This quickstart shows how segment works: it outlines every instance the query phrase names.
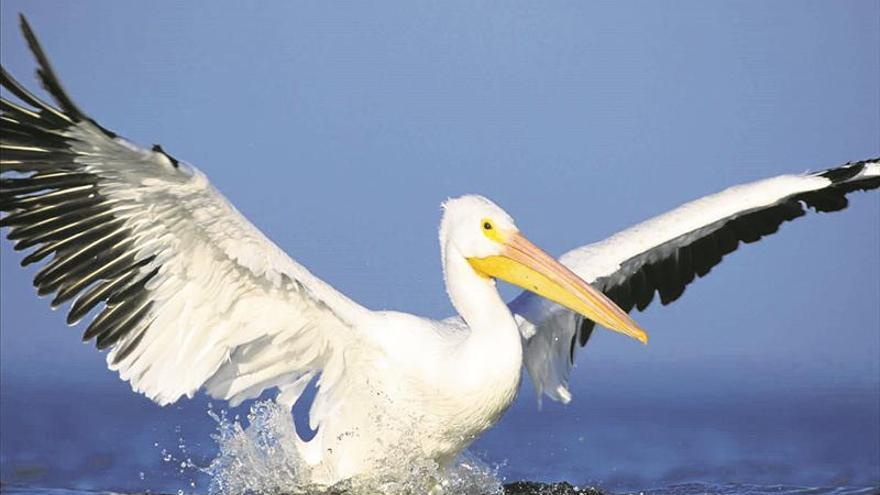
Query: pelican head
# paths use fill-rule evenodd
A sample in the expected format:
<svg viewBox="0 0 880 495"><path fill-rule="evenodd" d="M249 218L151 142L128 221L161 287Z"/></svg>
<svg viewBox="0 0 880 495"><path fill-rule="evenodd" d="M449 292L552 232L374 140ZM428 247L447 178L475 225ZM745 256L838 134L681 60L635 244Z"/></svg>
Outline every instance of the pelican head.
<svg viewBox="0 0 880 495"><path fill-rule="evenodd" d="M448 200L443 204L444 214L441 223L440 236L444 259L449 250L453 250L466 259L473 271L482 278L490 280L501 279L553 301L607 328L647 343L647 335L628 315L606 296L531 242L520 232L511 216L493 202L482 196L469 195Z"/></svg>

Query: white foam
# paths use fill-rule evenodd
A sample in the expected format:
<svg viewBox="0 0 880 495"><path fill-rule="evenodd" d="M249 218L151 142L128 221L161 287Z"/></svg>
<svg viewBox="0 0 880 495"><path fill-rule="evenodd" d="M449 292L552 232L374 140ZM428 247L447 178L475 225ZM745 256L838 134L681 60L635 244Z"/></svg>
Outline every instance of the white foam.
<svg viewBox="0 0 880 495"><path fill-rule="evenodd" d="M386 494L444 494L467 495L502 494L503 489L496 470L468 453L461 455L450 467L442 468L432 461L425 459L397 464L388 463L379 471L363 477L347 480L330 487L318 487L308 484L309 468L299 456L295 447L296 431L289 411L270 400L254 403L249 412L246 427L236 418L230 419L223 413L208 412L218 422L217 433L213 436L219 447L219 454L204 471L211 476L210 491L211 495L226 495L248 493L315 494L319 493ZM403 459L417 457L403 454L394 458Z"/></svg>

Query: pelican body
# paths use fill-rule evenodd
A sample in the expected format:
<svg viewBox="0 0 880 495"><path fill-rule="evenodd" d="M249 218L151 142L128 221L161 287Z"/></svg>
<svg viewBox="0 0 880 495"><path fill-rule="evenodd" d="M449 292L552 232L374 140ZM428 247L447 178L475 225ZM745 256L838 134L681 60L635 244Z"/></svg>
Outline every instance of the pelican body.
<svg viewBox="0 0 880 495"><path fill-rule="evenodd" d="M29 250L21 264L43 263L33 280L39 294L52 297L52 307L68 305L67 322L72 325L92 316L82 338L107 351L107 364L136 390L162 406L202 391L235 405L275 388L279 405L293 407L311 382L318 388L308 414L314 438L296 440L296 450L308 466L303 482L324 485L369 474L386 463L428 458L443 467L499 420L516 396L524 367L539 393L566 403L572 398L567 383L577 348L586 344L596 324L647 344L647 334L627 315L632 308L645 309L657 293L664 304L674 301L695 278L703 276L742 242L751 242L776 231L781 223L803 216L807 207L823 212L844 209L849 192L880 188L880 163L874 158L815 173L778 177L736 187L693 201L597 243L571 250L557 261L527 240L508 213L483 196L463 196L445 202L439 237L446 290L459 316L437 321L397 312L371 311L344 296L286 255L215 190L202 172L156 146L144 149L113 133L82 112L64 90L24 17L21 28L39 64L37 74L56 105L37 98L3 69L1 84L18 101L0 100L0 223L17 250ZM525 288L525 292L507 304L497 292L496 279Z"/></svg>
<svg viewBox="0 0 880 495"><path fill-rule="evenodd" d="M520 383L523 351L519 325L496 289L496 276L547 295L591 315L644 342L648 336L621 310L613 311L613 303L522 236L510 216L488 199L478 196L463 196L446 202L439 234L445 281L449 296L460 317L437 321L397 312L363 312L351 331L362 338L343 350L345 363L338 380L328 384L323 377L320 386L332 388L327 401L338 402L337 409L323 411L323 404L312 406L313 427L318 430L314 439L300 444L301 453L312 467L313 480L326 485L376 470L390 453L435 459L441 466L450 462L477 437L494 425L515 399ZM281 397L291 407L300 390L289 398ZM313 420L331 414L333 421Z"/></svg>

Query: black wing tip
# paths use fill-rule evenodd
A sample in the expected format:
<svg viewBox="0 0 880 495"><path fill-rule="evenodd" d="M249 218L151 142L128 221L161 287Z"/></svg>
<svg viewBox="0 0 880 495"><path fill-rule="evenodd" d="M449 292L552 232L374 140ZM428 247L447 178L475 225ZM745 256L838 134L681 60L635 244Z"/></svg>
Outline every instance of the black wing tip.
<svg viewBox="0 0 880 495"><path fill-rule="evenodd" d="M859 177L869 164L880 164L880 156L852 162L817 173L816 175L830 180L831 184L826 188L801 194L796 197L818 212L832 212L844 209L848 206L847 194L858 190L867 191L880 188L880 177L875 175Z"/></svg>
<svg viewBox="0 0 880 495"><path fill-rule="evenodd" d="M26 38L30 37L36 39L32 28L26 16L23 12L19 12L18 16L19 18L19 22L20 28Z"/></svg>
<svg viewBox="0 0 880 495"><path fill-rule="evenodd" d="M2 67L2 85L22 100L48 113L53 114L55 118L73 122L87 121L111 138L116 138L117 134L100 125L81 110L74 102L63 87L27 18L23 13L19 13L20 28L30 50L37 62L36 74L45 90L50 94L60 108L59 111L30 93Z"/></svg>
<svg viewBox="0 0 880 495"><path fill-rule="evenodd" d="M56 75L48 58L29 22L23 13L19 13L20 28L29 48L34 56L38 65L37 74L42 83L44 88L49 92L69 117L76 121L87 119L87 117L72 100L64 89L59 79Z"/></svg>
<svg viewBox="0 0 880 495"><path fill-rule="evenodd" d="M880 157L874 157L861 160L848 162L842 165L825 170L817 174L818 176L829 179L835 184L848 181L862 172L866 165L873 163L880 163Z"/></svg>

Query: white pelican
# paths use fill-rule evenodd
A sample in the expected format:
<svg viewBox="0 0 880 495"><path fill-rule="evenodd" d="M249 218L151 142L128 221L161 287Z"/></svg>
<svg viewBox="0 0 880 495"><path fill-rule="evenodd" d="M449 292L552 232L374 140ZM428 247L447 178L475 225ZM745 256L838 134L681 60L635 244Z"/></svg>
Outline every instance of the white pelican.
<svg viewBox="0 0 880 495"><path fill-rule="evenodd" d="M523 365L540 391L561 402L570 400L567 382L577 344L585 344L595 323L646 343L647 334L626 314L634 307L645 309L656 291L664 304L676 299L696 276L702 276L742 242L751 242L776 231L782 222L802 216L808 208L832 212L847 206L846 193L880 187L880 164L877 159L851 163L818 173L782 176L737 187L692 202L601 241L566 253L558 262L524 238L511 217L485 197L466 196L446 201L440 227L440 246L447 292L459 316L438 322L403 313L370 311L347 298L288 257L230 205L197 169L172 157L159 146L143 149L107 130L80 110L63 89L23 16L22 29L39 65L38 75L57 106L39 100L3 70L1 85L20 101L2 100L1 223L17 250L34 248L22 261L23 266L49 258L33 279L40 295L53 295L52 307L72 301L66 320L72 325L95 313L83 336L109 352L106 363L137 391L164 406L203 389L210 395L236 404L276 387L278 403L291 408L309 382L318 377L318 391L310 410L310 425L318 432L312 440L297 442L296 449L309 465L309 482L327 484L367 473L393 456L397 463L404 443L415 455L446 464L498 420L516 396ZM496 277L527 290L507 305L495 288Z"/></svg>

